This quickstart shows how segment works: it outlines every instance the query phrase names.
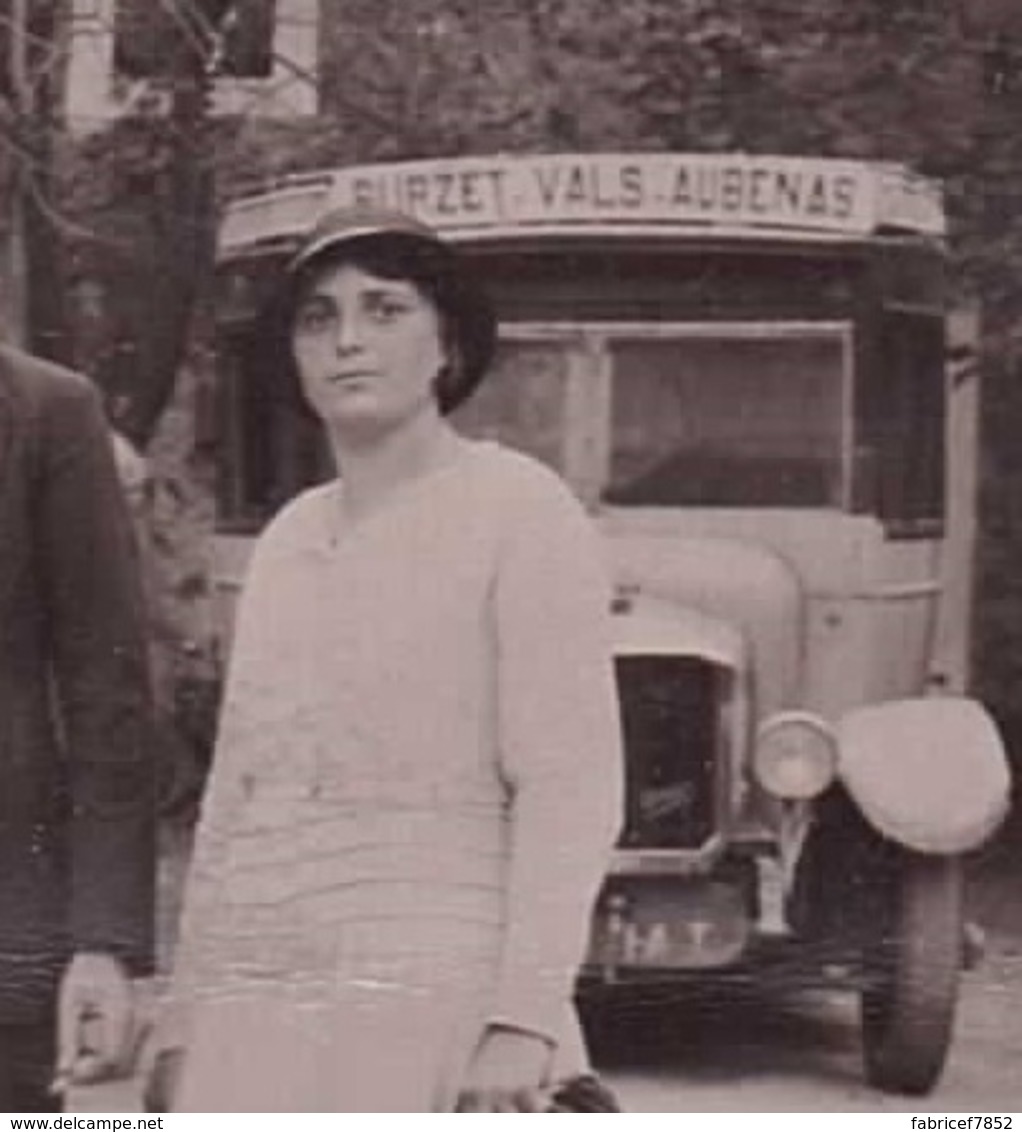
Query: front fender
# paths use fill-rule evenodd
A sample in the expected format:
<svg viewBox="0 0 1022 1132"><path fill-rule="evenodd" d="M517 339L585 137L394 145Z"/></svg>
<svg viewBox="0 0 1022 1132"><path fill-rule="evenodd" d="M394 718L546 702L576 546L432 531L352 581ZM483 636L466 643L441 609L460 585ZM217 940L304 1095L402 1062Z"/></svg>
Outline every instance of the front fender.
<svg viewBox="0 0 1022 1132"><path fill-rule="evenodd" d="M978 847L997 830L1009 806L1010 776L1008 760L999 733L987 712L973 699L937 696L889 702L855 709L843 717L836 728L839 747L838 774L867 821L884 836L923 853L954 854Z"/></svg>

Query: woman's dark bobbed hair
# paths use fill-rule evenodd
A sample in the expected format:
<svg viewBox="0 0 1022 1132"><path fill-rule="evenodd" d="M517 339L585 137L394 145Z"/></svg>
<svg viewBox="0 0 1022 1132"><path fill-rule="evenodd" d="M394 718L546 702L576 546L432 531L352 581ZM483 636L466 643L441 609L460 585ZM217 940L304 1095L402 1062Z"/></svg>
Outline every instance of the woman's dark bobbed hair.
<svg viewBox="0 0 1022 1132"><path fill-rule="evenodd" d="M488 297L471 274L462 257L425 224L404 213L382 209L353 207L330 211L320 219L286 267L282 285L275 298L273 319L279 331L289 337L295 311L306 288L326 267L349 262L381 278L406 280L415 284L437 305L444 332L447 363L438 378L437 395L440 411L446 415L465 402L480 383L492 359L496 343L496 319Z"/></svg>

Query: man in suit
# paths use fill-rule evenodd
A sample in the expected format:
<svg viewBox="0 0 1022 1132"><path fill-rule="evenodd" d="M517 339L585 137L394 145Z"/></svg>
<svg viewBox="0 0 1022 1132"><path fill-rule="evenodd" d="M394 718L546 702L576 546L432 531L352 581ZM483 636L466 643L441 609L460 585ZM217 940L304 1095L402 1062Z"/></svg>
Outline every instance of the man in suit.
<svg viewBox="0 0 1022 1132"><path fill-rule="evenodd" d="M0 1111L42 1111L60 1108L52 1083L94 1079L117 1072L135 1039L133 978L151 973L153 956L154 814L149 695L143 610L133 537L98 396L85 379L48 363L0 346Z"/></svg>

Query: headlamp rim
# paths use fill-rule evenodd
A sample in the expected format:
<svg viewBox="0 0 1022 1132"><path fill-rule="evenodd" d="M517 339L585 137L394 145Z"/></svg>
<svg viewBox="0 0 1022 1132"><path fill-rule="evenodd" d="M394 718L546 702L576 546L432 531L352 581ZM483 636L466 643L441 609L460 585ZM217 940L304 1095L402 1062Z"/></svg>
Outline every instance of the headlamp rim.
<svg viewBox="0 0 1022 1132"><path fill-rule="evenodd" d="M788 710L772 714L757 727L753 746L752 767L756 782L769 796L782 799L807 801L819 796L834 780L837 774L839 755L838 739L834 728L816 713L804 710ZM793 794L789 791L780 791L770 784L769 770L765 775L761 754L767 741L778 732L792 728L804 728L823 740L829 755L827 773L819 776L820 786L812 791Z"/></svg>

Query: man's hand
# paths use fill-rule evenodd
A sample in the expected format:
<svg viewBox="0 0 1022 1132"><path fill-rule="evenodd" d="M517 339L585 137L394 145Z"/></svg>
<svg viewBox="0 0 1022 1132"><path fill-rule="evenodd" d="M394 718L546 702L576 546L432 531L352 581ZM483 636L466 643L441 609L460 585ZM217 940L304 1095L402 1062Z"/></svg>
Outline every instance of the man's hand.
<svg viewBox="0 0 1022 1132"><path fill-rule="evenodd" d="M553 1044L538 1034L503 1026L492 1026L487 1029L470 1063L457 1105L457 1112L543 1112L547 1101L543 1090L548 1085Z"/></svg>
<svg viewBox="0 0 1022 1132"><path fill-rule="evenodd" d="M106 954L81 952L74 955L63 976L58 1000L57 1059L57 1081L65 1083L86 1083L117 1076L128 1071L137 1038L133 988L118 960Z"/></svg>

